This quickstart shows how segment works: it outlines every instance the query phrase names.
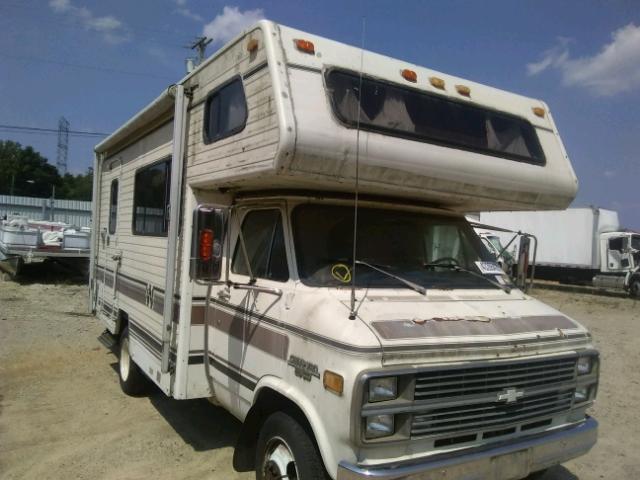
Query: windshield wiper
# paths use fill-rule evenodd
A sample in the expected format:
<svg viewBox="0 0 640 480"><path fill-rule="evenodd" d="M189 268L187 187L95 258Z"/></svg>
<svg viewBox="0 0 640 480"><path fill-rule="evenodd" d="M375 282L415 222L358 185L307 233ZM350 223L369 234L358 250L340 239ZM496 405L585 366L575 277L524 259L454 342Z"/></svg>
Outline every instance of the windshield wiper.
<svg viewBox="0 0 640 480"><path fill-rule="evenodd" d="M398 281L402 283L417 292L421 294L426 296L427 292L425 288L415 283L398 276L387 271L372 264L357 260L354 263L357 265L362 265Z"/></svg>
<svg viewBox="0 0 640 480"><path fill-rule="evenodd" d="M464 272L469 274L477 278L482 279L506 292L506 293L510 294L512 289L509 285L503 285L495 281L488 278L481 274L465 268L459 266L459 265L436 263L428 263L423 265L425 269L426 268L434 267L445 268L456 271L460 272Z"/></svg>

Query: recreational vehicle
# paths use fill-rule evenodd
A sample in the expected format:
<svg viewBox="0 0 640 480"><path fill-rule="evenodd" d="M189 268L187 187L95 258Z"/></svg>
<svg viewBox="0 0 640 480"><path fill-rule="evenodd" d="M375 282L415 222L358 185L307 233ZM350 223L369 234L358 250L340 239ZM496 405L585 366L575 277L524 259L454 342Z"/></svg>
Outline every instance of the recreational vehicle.
<svg viewBox="0 0 640 480"><path fill-rule="evenodd" d="M587 414L598 387L598 355L588 331L575 320L515 289L464 218L464 211L565 208L576 195L577 181L549 110L544 103L262 20L234 39L148 105L96 147L90 303L106 330L101 339L119 352L119 378L124 393L136 395L150 382L175 399L209 398L243 422L232 463L237 470L255 470L258 479L520 478L586 453L596 442L597 422Z"/></svg>

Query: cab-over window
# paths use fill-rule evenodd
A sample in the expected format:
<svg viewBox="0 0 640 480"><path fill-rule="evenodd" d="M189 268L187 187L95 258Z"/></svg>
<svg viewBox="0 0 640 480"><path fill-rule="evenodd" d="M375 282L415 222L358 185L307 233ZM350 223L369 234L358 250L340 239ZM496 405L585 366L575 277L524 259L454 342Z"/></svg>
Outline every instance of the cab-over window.
<svg viewBox="0 0 640 480"><path fill-rule="evenodd" d="M243 85L240 77L238 77L215 90L207 97L205 105L204 130L204 143L209 144L240 132L245 127L247 118L247 108Z"/></svg>

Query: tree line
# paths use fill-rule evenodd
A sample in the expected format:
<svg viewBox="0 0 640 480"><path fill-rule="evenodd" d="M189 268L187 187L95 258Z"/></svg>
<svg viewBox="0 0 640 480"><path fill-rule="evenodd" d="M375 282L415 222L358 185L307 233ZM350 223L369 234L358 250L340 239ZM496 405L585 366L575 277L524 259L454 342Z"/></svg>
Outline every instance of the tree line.
<svg viewBox="0 0 640 480"><path fill-rule="evenodd" d="M85 174L73 175L68 173L61 176L56 167L48 163L47 159L30 146L23 146L13 140L0 141L0 194L36 197L51 197L55 186L55 197L60 199L81 200L91 200L93 171L90 167Z"/></svg>

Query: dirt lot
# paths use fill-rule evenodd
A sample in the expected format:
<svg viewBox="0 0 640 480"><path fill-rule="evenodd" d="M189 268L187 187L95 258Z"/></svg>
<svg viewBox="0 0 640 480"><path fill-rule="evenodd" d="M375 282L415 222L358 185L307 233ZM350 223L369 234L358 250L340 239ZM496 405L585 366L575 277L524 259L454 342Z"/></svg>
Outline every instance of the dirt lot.
<svg viewBox="0 0 640 480"><path fill-rule="evenodd" d="M240 424L223 410L212 406L206 401L173 401L156 392L145 398L129 398L120 392L115 371L116 358L96 341L103 328L91 317L86 315L86 289L79 283L34 283L28 279L21 284L9 281L0 282L0 477L4 479L203 479L207 478L242 479L254 478L252 474L237 474L231 469L232 447ZM602 372L598 401L593 411L601 426L599 443L589 455L552 470L544 479L640 479L640 355L637 340L640 335L640 302L625 299L540 290L536 296L583 322L591 329L602 356Z"/></svg>

